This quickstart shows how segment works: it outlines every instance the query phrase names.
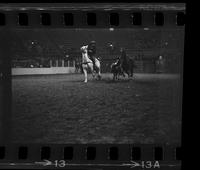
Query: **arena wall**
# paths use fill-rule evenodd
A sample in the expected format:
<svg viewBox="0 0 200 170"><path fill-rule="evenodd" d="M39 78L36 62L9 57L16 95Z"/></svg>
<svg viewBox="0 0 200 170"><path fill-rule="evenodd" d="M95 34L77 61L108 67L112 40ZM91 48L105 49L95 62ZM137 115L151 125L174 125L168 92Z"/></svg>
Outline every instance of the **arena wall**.
<svg viewBox="0 0 200 170"><path fill-rule="evenodd" d="M38 75L53 74L62 74L75 73L75 67L53 67L49 68L12 68L12 75Z"/></svg>

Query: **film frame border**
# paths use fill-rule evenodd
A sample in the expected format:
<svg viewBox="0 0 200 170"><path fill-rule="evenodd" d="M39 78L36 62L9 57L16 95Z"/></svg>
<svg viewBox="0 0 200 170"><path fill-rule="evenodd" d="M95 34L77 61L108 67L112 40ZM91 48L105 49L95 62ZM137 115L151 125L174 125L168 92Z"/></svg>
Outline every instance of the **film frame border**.
<svg viewBox="0 0 200 170"><path fill-rule="evenodd" d="M176 28L184 27L185 23L185 6L183 3L179 4L151 4L147 3L141 4L134 3L130 5L114 4L97 4L99 3L91 5L73 4L63 7L49 7L41 4L37 5L32 3L33 7L27 6L27 4L6 6L0 6L0 12L2 20L4 14L5 26L3 23L0 27L4 27L25 28L57 28L104 28L132 28L157 27L167 28L171 27ZM87 14L96 14L96 24L87 24ZM65 14L71 14L73 22L68 25L64 22ZM134 24L134 14L141 14L141 18L136 15L136 19L140 18L142 24ZM19 15L23 19L28 21L28 25L19 25ZM163 24L159 25L159 22L163 22ZM42 23L43 20L48 23ZM179 23L181 24L177 23L177 19ZM158 21L158 24L155 22Z"/></svg>
<svg viewBox="0 0 200 170"><path fill-rule="evenodd" d="M164 146L164 147L160 145L156 146L156 144L152 145L144 145L140 144L136 145L132 145L126 144L125 146L120 144L114 145L116 144L101 145L89 144L85 145L77 144L79 145L74 144L72 145L66 144L68 145L64 145L44 144L46 145L38 144L40 145L35 144L25 145L21 144L17 144L17 147L15 144L7 145L7 143L11 143L7 140L5 146L4 144L0 147L0 151L4 150L5 155L4 156L6 159L0 159L0 165L2 164L1 161L2 160L4 165L13 166L34 166L37 164L43 166L49 166L53 165L51 161L47 159L43 159L43 164L41 160L41 159L33 163L27 162L23 160L25 159L19 160L15 154L19 154L19 148L21 147L26 148L28 145L28 148L36 148L37 152L39 148L39 152L35 153L37 155L41 153L40 149L44 146L50 147L51 153L56 153L55 155L59 153L55 151L66 146L72 146L76 150L75 154L79 151L84 149L82 157L76 161L80 160L84 162L75 164L72 163L71 166L75 166L81 167L79 166L84 166L85 161L89 162L85 158L87 154L83 154L85 153L85 148L87 148L87 146L97 148L95 149L100 150L103 148L107 148L103 155L105 156L105 153L107 153L106 157L108 158L109 146L119 147L120 151L123 147L127 149L128 147L129 156L130 156L130 152L132 151L132 146L136 146L136 148L141 148L142 150L141 154L144 156L149 156L148 151L150 154L152 159L148 158L147 160L154 160L153 148L157 147L162 148L163 148L164 154L163 158L164 158L163 162L167 164L163 164L165 167L165 165L171 167L175 166L180 166L181 154L181 149L180 144L174 145L173 147L171 146ZM50 26L45 26L41 24L41 20L39 20L38 19L38 15L43 14L43 10L30 10L32 11L26 10L17 10L3 9L5 10L0 9L0 13L4 13L6 17L5 24L4 26L0 26L0 30L6 31L5 30L4 28L8 29L7 32L11 31L8 28L20 29L27 28L35 27L44 29L55 28L74 28L78 27L85 28L94 28L94 27L95 26L89 26L85 23L87 23L86 17L81 18L76 16L78 16L89 13L84 10L86 9L80 10L76 8L72 10L49 10L44 10L45 14L46 13L54 14L52 15L52 17L54 21L56 17L58 13L58 12L63 14L63 12L66 12L75 14L74 20L75 19L76 20L75 24L71 26L68 26L64 25L63 21L56 24L53 21L51 26L51 23ZM140 29L145 27L146 26L158 27L155 23L155 12L162 12L162 10L155 11L153 10L143 10L145 9L135 10L135 12L137 12L142 13L142 17L153 16L154 18L153 23L152 21L150 25L147 25L150 23L143 23L139 26L133 25L130 21L130 10L126 10L121 9L119 13L117 9L105 10L103 11L98 9L97 11L93 10L91 12L98 14L97 21L100 16L103 18L103 13L105 14L106 13L108 17L110 13L110 12L119 14L119 21L121 21L124 16L128 16L126 11L128 11L129 16L129 20L123 20L126 21L124 24L120 24L117 26L113 25L111 26L109 23L109 17L102 23L98 25L98 23L95 27L95 28L106 28L112 27L116 28L136 28ZM129 162L119 164L116 164L116 161L114 161L114 164L111 163L112 161L108 159L104 160L104 162L102 163L98 163L96 162L101 161L103 160L96 159L90 163L85 166L95 166L106 167L106 165L111 166L128 167L132 167L141 166L141 164L137 164L137 162L135 162L129 157L129 160L133 161L128 163ZM26 26L20 26L18 23L17 15L19 12L22 13L28 13L28 17L30 17L29 19L33 21L30 25ZM6 67L4 71L5 78L3 78L3 83L7 82L7 88L5 89L7 89L12 86L9 82L10 70ZM185 8L181 7L180 8L171 11L172 10L164 10L164 16L170 13L174 16L175 13L180 12L185 13ZM165 23L162 27L168 26L173 28L178 27L182 29L183 28L184 29L185 24L178 26L173 22L174 26L170 24L172 20L166 26ZM13 163L4 162L5 161L10 159L18 161L16 163L12 162ZM9 66L9 63L5 55L3 62L5 62L7 66ZM3 106L4 109L9 112L9 109L8 104ZM6 116L5 120L7 121L9 126L9 120L7 116ZM15 155L14 156L10 156L13 151L17 151L16 152L11 155ZM146 160L146 158L142 156L142 160ZM168 158L169 156L169 160L166 162L165 158ZM6 90L8 97L9 91L10 90ZM108 164L104 164L106 160L108 161ZM4 104L8 103L8 99L7 99ZM9 139L10 138L6 135L5 135L7 139ZM70 166L70 163L67 163L67 166ZM28 151L29 155L32 152ZM118 163L120 162L121 161L117 159ZM169 150L169 153L165 152ZM171 163L167 162L170 160ZM168 15L168 19L170 18ZM25 160L29 160L31 159L27 159ZM76 149L79 148L80 150ZM178 160L178 165L177 163ZM41 15L40 18L41 19Z"/></svg>
<svg viewBox="0 0 200 170"><path fill-rule="evenodd" d="M177 147L173 145L169 145L141 144L90 144L38 144L14 144L5 146L4 151L5 149L4 159L0 159L0 166L7 167L35 167L37 168L42 167L65 168L72 167L76 168L80 167L89 168L91 167L96 168L96 167L103 168L121 167L122 168L136 168L138 167L154 169L155 168L181 168L181 147ZM88 148L95 148L96 153L94 159L88 159L88 153L87 155ZM19 155L21 148L27 148L27 157L23 159L23 154ZM68 153L70 148L72 149L72 155L66 155L66 149L68 149ZM118 152L118 156L116 159L116 154L110 154L112 153ZM157 151L161 149L161 152ZM0 150L2 150L1 146Z"/></svg>

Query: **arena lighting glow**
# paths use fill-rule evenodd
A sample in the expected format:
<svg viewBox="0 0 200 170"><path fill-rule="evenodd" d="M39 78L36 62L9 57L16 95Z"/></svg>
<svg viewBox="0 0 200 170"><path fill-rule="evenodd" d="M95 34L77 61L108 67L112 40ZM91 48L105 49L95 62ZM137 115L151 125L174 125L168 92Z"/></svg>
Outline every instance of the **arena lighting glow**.
<svg viewBox="0 0 200 170"><path fill-rule="evenodd" d="M27 10L27 8L20 8L21 11Z"/></svg>
<svg viewBox="0 0 200 170"><path fill-rule="evenodd" d="M39 11L46 10L43 8L36 8L37 10L41 10Z"/></svg>
<svg viewBox="0 0 200 170"><path fill-rule="evenodd" d="M150 29L148 28L144 28L145 31L146 29L146 31Z"/></svg>
<svg viewBox="0 0 200 170"><path fill-rule="evenodd" d="M114 28L109 28L110 31L114 31Z"/></svg>

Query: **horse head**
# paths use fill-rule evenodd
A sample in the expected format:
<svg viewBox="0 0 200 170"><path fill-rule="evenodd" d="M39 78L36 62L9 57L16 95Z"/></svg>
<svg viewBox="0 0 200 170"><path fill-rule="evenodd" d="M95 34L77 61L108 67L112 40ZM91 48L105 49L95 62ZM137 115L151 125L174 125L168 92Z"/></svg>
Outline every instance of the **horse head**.
<svg viewBox="0 0 200 170"><path fill-rule="evenodd" d="M86 45L87 46L82 46L80 49L82 53L87 53L87 50L88 46Z"/></svg>

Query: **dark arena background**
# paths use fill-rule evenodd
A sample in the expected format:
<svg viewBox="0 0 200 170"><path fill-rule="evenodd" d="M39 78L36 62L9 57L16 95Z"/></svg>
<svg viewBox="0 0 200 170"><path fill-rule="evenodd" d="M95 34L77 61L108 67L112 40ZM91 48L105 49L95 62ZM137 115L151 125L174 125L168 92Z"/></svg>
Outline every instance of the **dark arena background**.
<svg viewBox="0 0 200 170"><path fill-rule="evenodd" d="M113 28L101 29L19 29L13 30L11 51L13 55L12 60L12 109L13 141L23 143L136 143L180 143L181 139L181 100L182 96L181 92L182 82L181 78L182 70L182 63L184 52L184 30L180 28L167 29L156 27L158 28L130 29L115 29ZM84 83L84 76L78 66L81 62L81 56L80 47L87 44L92 40L96 41L97 52L96 56L100 58L102 70L102 80L93 80L90 74L88 83ZM136 67L133 78L124 77L120 76L120 80L113 81L110 71L110 66L120 55L120 47L125 48L126 52L129 57L134 59Z"/></svg>

